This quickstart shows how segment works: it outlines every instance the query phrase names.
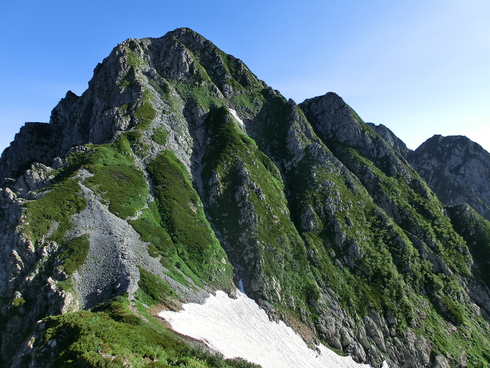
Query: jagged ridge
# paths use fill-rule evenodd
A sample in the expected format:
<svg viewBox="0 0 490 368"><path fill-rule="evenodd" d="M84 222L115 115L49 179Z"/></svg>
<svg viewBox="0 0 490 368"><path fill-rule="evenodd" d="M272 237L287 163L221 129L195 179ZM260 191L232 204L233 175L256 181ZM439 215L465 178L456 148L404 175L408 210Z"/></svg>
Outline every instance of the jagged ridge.
<svg viewBox="0 0 490 368"><path fill-rule="evenodd" d="M121 328L152 318L143 304L163 303L174 309L181 302L202 300L209 291L220 289L233 293L233 283L242 280L246 291L273 317L285 320L310 343L318 339L377 368L386 359L391 366L417 367L482 366L488 363L489 291L481 247L489 247L489 224L480 217L458 209L444 207L411 164L411 152L387 129L367 124L338 96L332 93L297 104L265 85L239 60L224 53L197 33L184 27L157 39L130 39L117 46L96 70L87 90L80 98L69 92L52 113L50 124L26 124L0 160L2 187L2 289L2 358L6 365L23 356L25 365L43 366L48 358L57 356L56 364L66 363L63 353L92 364L105 359L102 353L88 357L69 346L58 344L69 323L82 324L77 318L96 318L95 312L103 313ZM34 329L35 320L62 313L43 324ZM97 306L91 313L75 311ZM152 333L167 334L153 325Z"/></svg>

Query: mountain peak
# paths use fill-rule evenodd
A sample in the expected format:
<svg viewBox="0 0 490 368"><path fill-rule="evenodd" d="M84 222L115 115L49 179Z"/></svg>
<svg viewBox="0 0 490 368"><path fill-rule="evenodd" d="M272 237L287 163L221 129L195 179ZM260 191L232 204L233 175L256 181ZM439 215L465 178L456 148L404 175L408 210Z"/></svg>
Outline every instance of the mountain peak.
<svg viewBox="0 0 490 368"><path fill-rule="evenodd" d="M207 41L202 35L195 31L189 28L185 27L179 27L174 30L169 32L165 35L162 37L170 36L175 37L179 39L194 39L197 41Z"/></svg>
<svg viewBox="0 0 490 368"><path fill-rule="evenodd" d="M228 360L199 349L188 348L189 340L175 334L156 319L157 308L179 309L182 303L201 303L218 289L237 297L236 286L256 301L272 320L281 320L296 330L311 348L321 341L345 355L376 368L383 366L425 368L458 366L479 367L489 365L490 273L486 271L490 253L490 224L467 205L445 207L434 193L436 173L444 173L443 181L465 185L461 200L488 204L488 156L464 139L435 137L413 154L406 155L394 134L385 127L367 124L335 92L309 99L298 105L258 80L242 61L220 50L214 44L189 28L179 28L159 38L129 39L116 46L97 67L86 91L80 97L69 91L53 110L49 123L26 123L0 161L0 365L32 368L72 364L98 366L129 364L136 367L146 364L239 367L254 367L249 362Z"/></svg>
<svg viewBox="0 0 490 368"><path fill-rule="evenodd" d="M450 205L468 203L484 217L490 221L490 184L488 180L490 176L490 154L478 144L461 135L450 136L434 135L418 147L410 156L410 161L435 192L443 203Z"/></svg>
<svg viewBox="0 0 490 368"><path fill-rule="evenodd" d="M150 123L156 116L155 104L162 109L168 108L168 103L162 100L162 93L184 96L177 84L199 89L204 93L219 99L240 95L249 90L261 90L266 86L238 59L221 51L211 42L189 28L179 28L159 38L128 39L120 44L96 67L88 89L79 97L69 91L52 112L49 127L43 127L45 132L50 131L52 143L45 149L36 149L28 152L22 149L11 149L4 152L5 157L0 160L0 178L14 176L18 166L28 165L29 162L38 161L48 165L54 157L63 156L74 146L90 143L106 143L116 139L120 132L130 129L142 122ZM22 129L20 135L30 134L32 130Z"/></svg>
<svg viewBox="0 0 490 368"><path fill-rule="evenodd" d="M335 93L330 92L324 95L305 100L300 106L308 117L317 116L318 124L316 128L326 136L330 136L342 142L352 142L362 140L363 132L363 122L351 108L346 104L342 98Z"/></svg>

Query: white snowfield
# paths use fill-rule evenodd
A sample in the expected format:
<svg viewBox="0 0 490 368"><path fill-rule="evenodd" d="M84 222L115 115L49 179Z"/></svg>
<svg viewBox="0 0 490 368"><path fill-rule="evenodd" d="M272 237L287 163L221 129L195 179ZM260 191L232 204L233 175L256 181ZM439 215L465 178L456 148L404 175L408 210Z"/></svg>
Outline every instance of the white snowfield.
<svg viewBox="0 0 490 368"><path fill-rule="evenodd" d="M228 109L232 115L237 121L238 122L239 122L241 126L245 126L245 124L242 119L238 116L237 112L233 109L230 108Z"/></svg>
<svg viewBox="0 0 490 368"><path fill-rule="evenodd" d="M183 310L178 312L162 311L158 315L168 321L174 330L180 333L205 342L209 347L222 353L225 358L241 357L249 361L260 365L264 368L358 368L369 368L369 365L356 363L351 357L341 357L323 345L318 346L319 352L309 349L301 337L283 322L270 321L266 313L251 299L237 289L237 299L232 299L222 291L217 291L215 296L211 295L203 305L193 303L185 304ZM383 368L388 367L385 361Z"/></svg>

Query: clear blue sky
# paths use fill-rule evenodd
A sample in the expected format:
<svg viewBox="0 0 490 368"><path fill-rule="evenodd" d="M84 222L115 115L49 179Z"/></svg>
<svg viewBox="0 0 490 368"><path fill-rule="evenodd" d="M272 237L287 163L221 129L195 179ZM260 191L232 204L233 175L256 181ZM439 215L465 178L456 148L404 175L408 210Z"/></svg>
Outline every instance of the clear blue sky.
<svg viewBox="0 0 490 368"><path fill-rule="evenodd" d="M490 150L490 0L420 0L400 1L386 0L250 1L188 0L132 1L0 0L0 152L7 147L25 121L48 122L51 111L69 89L80 95L86 88L95 67L119 43L128 38L159 37L178 27L189 27L208 38L224 51L242 59L260 79L297 102L332 91L338 93L364 120L387 126L413 149L434 134L450 135L463 134Z"/></svg>

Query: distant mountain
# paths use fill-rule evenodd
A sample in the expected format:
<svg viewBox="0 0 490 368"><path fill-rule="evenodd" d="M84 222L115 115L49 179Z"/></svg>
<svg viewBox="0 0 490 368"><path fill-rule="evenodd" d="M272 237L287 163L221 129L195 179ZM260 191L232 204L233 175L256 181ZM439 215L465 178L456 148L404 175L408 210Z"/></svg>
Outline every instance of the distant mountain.
<svg viewBox="0 0 490 368"><path fill-rule="evenodd" d="M463 136L452 136L444 137L436 134L416 149L410 157L410 161L442 202L447 205L468 203L483 216L490 221L490 154L479 145Z"/></svg>
<svg viewBox="0 0 490 368"><path fill-rule="evenodd" d="M190 29L180 28L160 38L130 39L120 44L96 67L88 88L80 97L69 92L52 111L50 124L26 123L0 158L0 364L7 367L169 367L253 367L242 359L224 359L204 343L175 333L156 316L161 309L180 310L182 303L202 301L219 289L234 297L237 284L274 320L283 320L312 347L320 342L373 367L490 367L490 272L490 245L488 153L464 137L434 137L413 152L386 127L366 123L336 94L330 93L295 104L257 78L245 64Z"/></svg>

